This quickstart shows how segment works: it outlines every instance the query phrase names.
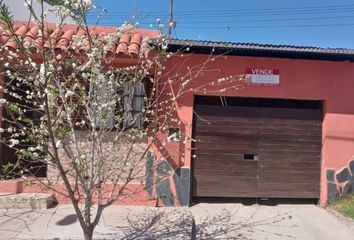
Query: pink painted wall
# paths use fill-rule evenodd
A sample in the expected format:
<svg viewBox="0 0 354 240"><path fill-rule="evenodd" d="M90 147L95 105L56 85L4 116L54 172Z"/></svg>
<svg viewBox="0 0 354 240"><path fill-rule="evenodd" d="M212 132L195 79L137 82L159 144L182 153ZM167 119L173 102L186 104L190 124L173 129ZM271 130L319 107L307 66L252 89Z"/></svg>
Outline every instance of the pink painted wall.
<svg viewBox="0 0 354 240"><path fill-rule="evenodd" d="M267 86L245 86L243 90L238 92L229 90L225 92L208 93L207 95L230 96L239 96L286 99L319 100L324 100L323 142L322 153L321 196L320 202L323 206L327 199L327 195L326 174L325 169L330 168L337 170L347 165L348 161L352 159L354 151L354 63L311 60L288 59L253 57L219 56L216 60L208 63L208 69L213 71L205 72L191 82L185 89L195 88L204 84L214 81L219 78L231 75L244 74L247 68L268 68L279 69L280 73L280 85L275 87ZM187 67L191 67L201 63L207 59L208 55L190 55L188 56L173 56L166 64L166 79L174 77L177 72L180 76L187 72ZM177 114L184 124L184 131L187 136L192 137L193 100L195 95L203 95L203 92L189 92L184 95L177 101L179 109ZM190 168L191 162L190 144L186 144L184 160L181 164ZM213 89L208 86L208 91Z"/></svg>

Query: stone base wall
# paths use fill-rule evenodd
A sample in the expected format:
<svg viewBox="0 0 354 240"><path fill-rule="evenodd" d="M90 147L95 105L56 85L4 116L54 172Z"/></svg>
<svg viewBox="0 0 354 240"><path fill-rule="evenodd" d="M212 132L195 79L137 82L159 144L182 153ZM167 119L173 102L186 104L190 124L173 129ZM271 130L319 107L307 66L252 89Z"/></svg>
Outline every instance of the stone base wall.
<svg viewBox="0 0 354 240"><path fill-rule="evenodd" d="M178 167L175 169L172 168L168 161L164 160L160 160L157 164L154 164L156 161L154 154L151 152L149 152L147 157L146 178L146 188L150 199L156 197L163 206L188 206L190 202L190 181L191 173L190 168L182 167Z"/></svg>
<svg viewBox="0 0 354 240"><path fill-rule="evenodd" d="M354 194L354 160L350 160L352 161L349 161L347 166L344 167L337 171L333 169L326 169L327 187L327 200L328 202L332 202L339 197L341 197L350 194Z"/></svg>

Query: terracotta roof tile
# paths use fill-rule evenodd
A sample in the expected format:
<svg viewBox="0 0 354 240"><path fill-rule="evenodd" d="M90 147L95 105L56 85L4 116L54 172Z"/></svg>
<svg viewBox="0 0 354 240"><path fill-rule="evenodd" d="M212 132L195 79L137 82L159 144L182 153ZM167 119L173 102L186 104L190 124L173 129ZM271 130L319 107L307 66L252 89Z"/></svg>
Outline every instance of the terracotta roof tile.
<svg viewBox="0 0 354 240"><path fill-rule="evenodd" d="M139 53L140 47L142 40L142 35L140 34L134 34L131 39L130 44L128 48L128 53L137 55Z"/></svg>
<svg viewBox="0 0 354 240"><path fill-rule="evenodd" d="M128 54L128 49L131 37L129 34L125 34L127 35L123 35L119 40L119 41L116 51L117 54L123 53L124 54Z"/></svg>
<svg viewBox="0 0 354 240"><path fill-rule="evenodd" d="M26 46L29 46L34 44L35 39L38 34L39 28L38 26L33 26L26 34L24 39Z"/></svg>
<svg viewBox="0 0 354 240"><path fill-rule="evenodd" d="M51 48L55 47L57 43L60 38L60 36L64 33L61 30L56 28L49 36L48 42L46 42L45 47L47 47Z"/></svg>
<svg viewBox="0 0 354 240"><path fill-rule="evenodd" d="M140 47L140 51L142 52L146 52L148 48L148 42L150 38L148 37L144 37L142 40Z"/></svg>
<svg viewBox="0 0 354 240"><path fill-rule="evenodd" d="M134 29L128 30L109 48L112 54L135 56L147 52L147 42L151 39L157 38L162 34L158 31L152 30L137 29L133 28ZM59 49L68 48L83 50L88 50L89 46L88 41L84 41L81 46L78 45L78 41L85 33L85 31L77 25L66 24L62 29L58 29L55 24L47 23L44 35L48 37L48 41L45 43L45 47L53 47ZM43 34L39 26L32 23L22 22L15 22L15 28L16 34L22 38L26 45L32 48L39 48L42 44L43 38ZM107 34L116 32L117 28L109 27L95 26L97 27L89 27L90 34L99 38L103 45L105 43L104 36ZM0 45L15 49L17 46L16 41L10 36L12 35L8 30L4 30L0 22Z"/></svg>
<svg viewBox="0 0 354 240"><path fill-rule="evenodd" d="M27 32L27 30L26 26L21 26L16 30L15 34L19 37L24 38ZM16 48L17 45L15 39L11 38L9 38L7 42L5 44L6 47Z"/></svg>
<svg viewBox="0 0 354 240"><path fill-rule="evenodd" d="M10 37L10 31L8 30L1 29L1 44L4 45L6 44Z"/></svg>
<svg viewBox="0 0 354 240"><path fill-rule="evenodd" d="M56 45L57 48L67 48L72 40L72 37L74 34L75 33L73 29L68 29L67 31L62 34L59 40Z"/></svg>

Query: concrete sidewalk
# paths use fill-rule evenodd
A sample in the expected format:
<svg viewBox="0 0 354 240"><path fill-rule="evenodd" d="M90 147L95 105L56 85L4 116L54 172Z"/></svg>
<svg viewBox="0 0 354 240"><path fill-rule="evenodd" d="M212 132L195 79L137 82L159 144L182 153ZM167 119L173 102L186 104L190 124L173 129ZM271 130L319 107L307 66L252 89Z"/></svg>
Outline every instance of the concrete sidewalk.
<svg viewBox="0 0 354 240"><path fill-rule="evenodd" d="M193 224L193 220L190 211L185 208L150 208L139 206L132 206L128 207L122 206L112 206L105 210L105 211L100 223L96 228L94 238L97 239L191 239ZM0 239L51 239L55 238L62 239L82 239L83 235L73 209L70 205L60 205L52 209L31 211L21 210L0 210Z"/></svg>
<svg viewBox="0 0 354 240"><path fill-rule="evenodd" d="M340 239L345 240L354 239L354 221L330 212L318 206L309 204L283 204L268 206L270 205L260 205L254 204L249 206L241 204L209 204L203 203L193 206L190 210L194 217L196 229L195 234L195 239L231 239L254 240L290 240L294 239L305 240L335 240Z"/></svg>
<svg viewBox="0 0 354 240"><path fill-rule="evenodd" d="M254 240L272 239L276 240L289 239L312 240L353 239L354 233L354 222L346 218L341 217L315 205L287 204L269 206L253 204L248 206L239 203L227 204L212 204L202 203L189 208L149 208L138 206L111 206L105 211L100 223L95 232L95 239L231 239ZM82 232L71 205L59 205L58 207L46 210L27 211L23 210L0 210L0 239L82 239Z"/></svg>

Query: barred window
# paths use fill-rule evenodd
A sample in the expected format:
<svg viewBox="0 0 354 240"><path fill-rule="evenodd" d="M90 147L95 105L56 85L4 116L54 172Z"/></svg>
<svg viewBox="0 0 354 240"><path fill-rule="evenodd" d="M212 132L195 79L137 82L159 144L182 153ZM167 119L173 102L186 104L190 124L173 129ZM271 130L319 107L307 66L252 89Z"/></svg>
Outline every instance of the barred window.
<svg viewBox="0 0 354 240"><path fill-rule="evenodd" d="M123 88L124 93L123 104L123 128L130 128L132 127L137 128L142 128L144 120L142 112L143 112L145 92L144 85L142 82L135 82L129 81L124 83Z"/></svg>

